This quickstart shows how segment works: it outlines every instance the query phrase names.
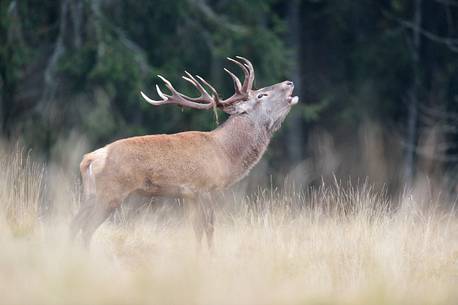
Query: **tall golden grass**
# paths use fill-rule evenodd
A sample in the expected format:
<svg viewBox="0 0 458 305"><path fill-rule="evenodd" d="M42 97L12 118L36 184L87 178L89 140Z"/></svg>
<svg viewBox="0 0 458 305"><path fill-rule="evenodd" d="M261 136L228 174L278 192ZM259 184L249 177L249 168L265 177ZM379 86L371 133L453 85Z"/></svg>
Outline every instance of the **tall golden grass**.
<svg viewBox="0 0 458 305"><path fill-rule="evenodd" d="M25 150L18 145L11 149L7 149L3 146L4 151L1 151L0 166L2 172L0 176L0 204L3 221L8 224L10 231L14 235L26 235L35 229L38 224L39 203L43 185L44 166L32 161L29 152Z"/></svg>
<svg viewBox="0 0 458 305"><path fill-rule="evenodd" d="M31 159L26 151L18 149L3 152L0 157L1 172L0 177L0 304L267 304L458 304L458 221L454 208L454 200L439 196L425 200L410 192L396 200L391 199L382 191L373 189L367 184L353 186L338 182L305 191L267 189L250 196L227 194L218 198L217 220L214 251L196 247L191 227L177 207L166 205L152 211L146 207L134 220L121 210L115 219L103 225L96 234L90 251L85 250L80 244L67 239L69 216L77 203L78 196L72 189L73 179L49 186L65 190L66 196L55 196L53 204L68 208L69 213L53 213L39 212L44 200L45 166Z"/></svg>

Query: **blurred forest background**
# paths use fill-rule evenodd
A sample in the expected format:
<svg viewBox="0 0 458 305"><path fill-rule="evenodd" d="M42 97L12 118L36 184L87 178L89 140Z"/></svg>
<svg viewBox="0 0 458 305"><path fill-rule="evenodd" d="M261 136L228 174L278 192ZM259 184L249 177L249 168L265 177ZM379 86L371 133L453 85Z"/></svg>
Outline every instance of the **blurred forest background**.
<svg viewBox="0 0 458 305"><path fill-rule="evenodd" d="M192 95L192 89L181 78L184 69L203 76L226 96L232 93L232 82L224 73L227 56L241 55L253 61L256 72L255 87L259 88L288 79L293 80L300 100L275 138L257 171L259 179L291 179L302 185L317 183L323 179L350 177L397 189L421 179L445 184L456 190L458 171L458 1L454 0L288 0L176 0L136 1L130 0L0 0L0 119L2 136L13 142L19 139L36 154L66 164L69 160L57 157L62 143L91 150L123 137L190 130L209 130L217 127L212 111L183 110L173 106L153 107L141 100L139 93L141 89L154 97L155 74L164 75L181 91ZM76 174L79 152L71 166ZM236 73L238 68L228 67Z"/></svg>

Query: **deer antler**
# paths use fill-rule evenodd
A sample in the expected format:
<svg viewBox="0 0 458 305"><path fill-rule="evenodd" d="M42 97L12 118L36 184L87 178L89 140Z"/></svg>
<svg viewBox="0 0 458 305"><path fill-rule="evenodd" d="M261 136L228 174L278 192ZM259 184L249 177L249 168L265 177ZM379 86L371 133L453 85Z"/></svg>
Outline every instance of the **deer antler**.
<svg viewBox="0 0 458 305"><path fill-rule="evenodd" d="M249 95L249 93L252 89L255 76L254 69L250 61L245 58L240 56L236 56L236 58L241 59L244 63L228 57L227 59L241 67L245 77L244 81L242 86L240 81L232 72L225 68L224 69L230 76L234 82L235 93L230 97L220 102L223 107L230 105L239 101L247 99Z"/></svg>
<svg viewBox="0 0 458 305"><path fill-rule="evenodd" d="M158 76L165 84L170 91L172 95L167 95L162 92L157 84L156 88L158 95L163 99L159 101L153 100L140 91L142 97L149 103L156 106L167 104L176 104L185 107L204 110L210 109L214 107L224 108L239 101L248 99L255 78L254 69L250 61L245 58L240 56L236 56L240 61L227 57L228 60L238 65L242 70L245 76L243 85L237 77L237 76L225 68L224 70L230 75L234 82L235 93L229 98L221 101L216 90L213 86L212 86L204 79L197 75L194 78L189 72L185 71L186 76L182 78L187 81L197 88L201 95L195 98L187 96L177 91L167 79L159 75ZM210 88L212 95L208 93L201 83Z"/></svg>
<svg viewBox="0 0 458 305"><path fill-rule="evenodd" d="M160 89L158 85L156 85L157 94L163 99L159 101L153 100L147 96L142 92L140 92L143 98L149 103L155 106L166 104L176 104L185 107L203 110L211 109L216 102L215 98L209 94L199 82L189 73L186 70L185 72L187 76L183 76L183 80L184 79L194 85L198 90L201 94L200 96L195 98L189 97L177 91L168 80L163 77L159 75L158 76L165 84L172 94L173 95L167 95L163 93ZM214 88L211 87L213 92Z"/></svg>

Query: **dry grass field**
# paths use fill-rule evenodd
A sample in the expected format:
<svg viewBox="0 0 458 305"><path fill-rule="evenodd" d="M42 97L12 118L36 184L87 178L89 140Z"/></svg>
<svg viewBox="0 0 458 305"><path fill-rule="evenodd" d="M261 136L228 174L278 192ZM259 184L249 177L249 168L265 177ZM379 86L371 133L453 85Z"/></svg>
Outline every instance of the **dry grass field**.
<svg viewBox="0 0 458 305"><path fill-rule="evenodd" d="M442 195L432 196L426 200L415 194L407 194L398 200L388 200L385 194L364 184L357 186L327 185L305 192L270 190L260 191L253 197L226 195L219 199L214 250L196 247L192 230L180 208L164 205L156 209L144 208L139 215L132 217L122 210L109 222L104 224L96 234L90 251L85 250L78 242L70 242L67 238L68 222L78 203L76 177L68 178L55 170L52 184L46 176L50 169L32 161L25 152L2 153L0 180L0 304L92 304L242 304L458 304L458 219L454 209L455 199ZM44 193L53 201L53 208L48 210L42 208ZM54 187L43 187L46 183Z"/></svg>

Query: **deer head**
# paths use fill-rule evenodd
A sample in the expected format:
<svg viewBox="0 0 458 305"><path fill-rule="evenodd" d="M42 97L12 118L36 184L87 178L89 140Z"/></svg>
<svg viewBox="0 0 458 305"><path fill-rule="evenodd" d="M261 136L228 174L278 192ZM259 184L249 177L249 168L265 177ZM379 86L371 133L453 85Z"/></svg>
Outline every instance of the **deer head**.
<svg viewBox="0 0 458 305"><path fill-rule="evenodd" d="M158 76L165 84L171 93L171 95L167 95L162 92L158 85L156 85L157 94L163 99L158 101L150 98L141 92L142 97L149 103L155 106L166 104L176 104L183 107L205 110L214 108L218 108L232 116L246 115L256 122L262 125L270 132L276 131L284 120L289 112L292 106L298 102L298 96L292 96L294 85L292 81L287 81L256 90L252 89L255 76L254 70L250 61L240 56L236 56L237 60L230 58L227 59L240 67L245 75L243 84L236 75L227 69L224 69L232 79L234 83L234 94L230 97L226 99L221 99L215 88L204 79L198 75L192 76L189 72L185 71L186 76L182 78L195 86L200 93L200 97L189 97L177 91L168 80L158 74ZM205 89L203 85L207 86L211 94Z"/></svg>

